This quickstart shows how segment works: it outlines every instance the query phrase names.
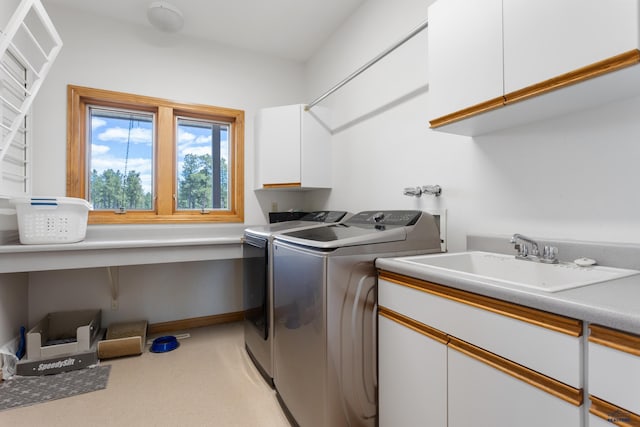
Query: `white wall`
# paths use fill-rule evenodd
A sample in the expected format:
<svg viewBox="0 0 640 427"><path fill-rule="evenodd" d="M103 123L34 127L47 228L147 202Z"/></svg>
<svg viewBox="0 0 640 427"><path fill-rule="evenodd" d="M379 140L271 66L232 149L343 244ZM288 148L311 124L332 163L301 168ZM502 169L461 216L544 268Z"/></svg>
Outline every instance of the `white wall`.
<svg viewBox="0 0 640 427"><path fill-rule="evenodd" d="M47 9L62 38L64 45L34 104L34 169L33 194L64 195L66 190L66 119L67 85L70 84L170 99L182 102L221 106L245 110L245 222L251 224L265 222L265 216L253 191L253 131L253 119L257 109L269 106L301 102L304 81L303 68L300 64L222 46L174 34L162 33L148 26L139 27L49 4ZM289 202L283 193L282 208L288 208Z"/></svg>
<svg viewBox="0 0 640 427"><path fill-rule="evenodd" d="M49 312L89 308L102 308L102 320L105 325L115 321L143 319L151 323L156 323L238 311L242 311L242 287L235 278L241 277L241 260L233 261L211 261L159 264L147 266L119 266L118 310L111 310L111 290L106 269L101 268L35 272L29 274L29 324L34 324Z"/></svg>
<svg viewBox="0 0 640 427"><path fill-rule="evenodd" d="M14 274L4 274L0 275L0 346L18 336L20 326L28 326L28 320L26 308L28 303L28 273L16 273ZM3 364L0 359L0 366Z"/></svg>
<svg viewBox="0 0 640 427"><path fill-rule="evenodd" d="M304 75L301 64L191 39L177 34L163 34L151 28L140 28L52 5L47 9L64 42L62 50L39 94L34 106L34 168L33 193L43 195L64 195L66 174L66 125L67 85L70 84L177 100L181 102L214 105L245 110L245 224L264 223L273 202L277 203L280 209L303 208L304 198L286 193L254 194L254 161L253 118L258 108L302 102ZM105 269L93 269L30 273L28 316L31 325L49 311L102 308L104 323L142 318L154 323L237 311L242 309L241 287L238 261L210 262L123 267L120 274L120 296L118 310L111 310L111 298Z"/></svg>
<svg viewBox="0 0 640 427"><path fill-rule="evenodd" d="M246 113L245 223L260 223L275 200L283 210L292 207L342 209L356 212L367 209L448 209L449 250L464 250L467 233L526 234L543 237L640 243L640 199L636 196L640 173L640 123L635 116L640 112L640 99L633 99L581 113L474 139L428 130L429 104L426 30L322 103L334 111L333 190L295 194L284 192L253 192L253 115L261 107L310 101L400 38L426 18L429 0L368 0L305 66L174 36L162 37L150 29L138 28L54 7L49 11L66 44L42 89L34 109L36 147L34 193L61 195L65 190L66 84L73 84L243 109ZM207 268L183 269L177 266L132 268L125 273L120 310L106 313L107 319L118 320L134 314L133 307L144 307L143 313L155 322L236 310L238 302L235 268L229 263L214 273ZM29 290L30 321L50 308L88 308L84 299L109 311L110 299L101 270L90 274L86 270L79 272L33 273ZM438 183L444 188L442 197L410 198L402 195L403 187ZM182 287L170 288L168 282L194 283L185 301ZM169 303L180 297L180 309ZM211 303L203 309L200 296ZM217 304L229 297L227 307ZM54 289L65 291L54 298Z"/></svg>
<svg viewBox="0 0 640 427"><path fill-rule="evenodd" d="M3 0L0 4L0 28L4 29L8 22L11 16L12 16L20 2L19 0Z"/></svg>
<svg viewBox="0 0 640 427"><path fill-rule="evenodd" d="M632 99L600 108L474 139L440 133L428 128L429 106L427 47L427 29L322 103L334 110L334 188L326 202L329 207L358 211L369 209L448 209L449 250L465 250L467 233L511 234L517 232L537 237L640 243L640 199L638 195L640 148L640 99ZM320 94L406 34L427 18L428 0L368 0L307 64L308 92L312 97ZM443 188L443 195L437 199L430 196L411 198L401 195L404 187L439 183Z"/></svg>

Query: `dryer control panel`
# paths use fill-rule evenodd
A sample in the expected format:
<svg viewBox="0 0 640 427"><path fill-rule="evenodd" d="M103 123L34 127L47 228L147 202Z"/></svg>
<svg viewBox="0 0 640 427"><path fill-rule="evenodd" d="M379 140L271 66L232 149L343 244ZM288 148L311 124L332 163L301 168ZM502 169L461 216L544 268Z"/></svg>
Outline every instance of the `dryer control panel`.
<svg viewBox="0 0 640 427"><path fill-rule="evenodd" d="M364 211L357 214L352 217L347 221L344 222L345 225L350 225L359 226L365 225L406 226L414 225L422 214L422 211L416 210L390 210L388 211Z"/></svg>

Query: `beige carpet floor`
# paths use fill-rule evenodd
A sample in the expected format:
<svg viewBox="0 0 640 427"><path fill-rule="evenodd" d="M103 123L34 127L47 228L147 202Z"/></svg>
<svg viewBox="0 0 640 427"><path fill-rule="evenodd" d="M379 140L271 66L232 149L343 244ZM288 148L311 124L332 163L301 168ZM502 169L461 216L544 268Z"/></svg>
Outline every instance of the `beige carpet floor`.
<svg viewBox="0 0 640 427"><path fill-rule="evenodd" d="M112 365L109 381L106 389L63 399L0 412L0 426L57 426L159 426L288 427L289 423L278 404L275 393L260 376L244 350L243 326L241 322L194 329L187 332L192 336L180 340L180 347L172 352L157 354L146 351L140 356L108 360L100 363Z"/></svg>

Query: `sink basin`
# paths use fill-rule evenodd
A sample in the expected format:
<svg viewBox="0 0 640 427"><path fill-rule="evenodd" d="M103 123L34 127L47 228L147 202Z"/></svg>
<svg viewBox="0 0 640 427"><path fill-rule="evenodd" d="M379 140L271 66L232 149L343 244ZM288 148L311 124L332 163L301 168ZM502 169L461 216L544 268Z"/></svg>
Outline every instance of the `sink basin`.
<svg viewBox="0 0 640 427"><path fill-rule="evenodd" d="M425 255L397 258L399 261L421 266L427 271L431 271L453 277L481 280L487 280L551 292L555 292L638 274L640 271L634 270L600 266L581 267L571 263L547 264L517 259L512 255L475 251L467 252L432 255Z"/></svg>

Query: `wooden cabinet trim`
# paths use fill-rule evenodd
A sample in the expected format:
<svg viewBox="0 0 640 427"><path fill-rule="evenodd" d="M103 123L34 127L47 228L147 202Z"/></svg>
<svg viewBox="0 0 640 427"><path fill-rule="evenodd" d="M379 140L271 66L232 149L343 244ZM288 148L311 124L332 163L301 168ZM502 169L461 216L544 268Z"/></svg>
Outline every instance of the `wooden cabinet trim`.
<svg viewBox="0 0 640 427"><path fill-rule="evenodd" d="M500 108L504 106L506 101L504 97L501 96L496 98L489 100L455 112L447 115L430 120L430 128L436 128L455 122L460 121L473 116Z"/></svg>
<svg viewBox="0 0 640 427"><path fill-rule="evenodd" d="M590 395L589 398L591 402L589 411L591 414L618 426L629 427L640 426L640 415L633 413L596 397Z"/></svg>
<svg viewBox="0 0 640 427"><path fill-rule="evenodd" d="M396 312L380 305L378 309L378 314L388 319L406 327L434 340L446 345L449 341L449 338L447 334L443 332Z"/></svg>
<svg viewBox="0 0 640 427"><path fill-rule="evenodd" d="M594 78L629 66L638 64L640 61L640 51L636 49L629 51L575 70L544 81L510 93L505 95L507 105L540 95Z"/></svg>
<svg viewBox="0 0 640 427"><path fill-rule="evenodd" d="M640 50L634 49L623 53L541 82L506 94L502 97L496 98L434 119L430 121L430 127L435 128L450 124L503 106L508 106L518 102L578 83L640 63Z"/></svg>
<svg viewBox="0 0 640 427"><path fill-rule="evenodd" d="M479 308L565 334L576 337L582 336L582 321L500 300L468 292L387 271L379 270L379 278L399 285L405 286L451 300Z"/></svg>
<svg viewBox="0 0 640 427"><path fill-rule="evenodd" d="M588 340L593 343L602 345L640 357L640 336L620 331L597 325L589 325L590 332Z"/></svg>
<svg viewBox="0 0 640 427"><path fill-rule="evenodd" d="M263 184L263 188L267 189L288 188L301 187L301 183L299 182L296 182L292 183L279 183L267 184Z"/></svg>
<svg viewBox="0 0 640 427"><path fill-rule="evenodd" d="M526 383L550 394L576 406L580 406L583 401L583 391L572 387L511 361L501 357L454 337L450 337L449 347L490 366Z"/></svg>

